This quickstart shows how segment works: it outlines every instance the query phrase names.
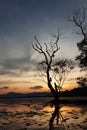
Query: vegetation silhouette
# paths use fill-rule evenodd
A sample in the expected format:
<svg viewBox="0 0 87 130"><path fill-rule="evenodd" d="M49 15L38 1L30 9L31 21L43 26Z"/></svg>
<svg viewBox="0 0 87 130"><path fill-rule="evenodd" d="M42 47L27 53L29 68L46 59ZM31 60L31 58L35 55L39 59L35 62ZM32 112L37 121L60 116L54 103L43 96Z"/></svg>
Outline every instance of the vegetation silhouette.
<svg viewBox="0 0 87 130"><path fill-rule="evenodd" d="M60 48L58 45L59 40L61 35L59 31L58 29L58 34L56 35L52 35L52 40L48 43L41 44L38 40L36 36L34 37L35 39L35 43L32 43L32 46L34 50L40 54L43 59L38 65L39 67L39 71L44 73L41 73L40 77L42 77L43 74L46 77L47 85L49 88L54 97L54 100L58 102L59 100L59 94L61 90L63 85L69 74L74 67L73 63L72 61L65 58L61 59L60 58L56 58L56 56L57 52L61 49Z"/></svg>
<svg viewBox="0 0 87 130"><path fill-rule="evenodd" d="M77 57L76 55L76 60L79 61L79 65L81 69L81 70L85 70L85 72L86 74L83 76L77 78L77 83L81 83L78 85L85 86L83 85L87 86L87 12L87 8L83 7L82 8L76 9L73 13L71 17L69 17L69 22L70 20L73 24L74 22L75 28L76 26L75 33L82 36L82 40L79 42L77 44L78 49L80 53Z"/></svg>

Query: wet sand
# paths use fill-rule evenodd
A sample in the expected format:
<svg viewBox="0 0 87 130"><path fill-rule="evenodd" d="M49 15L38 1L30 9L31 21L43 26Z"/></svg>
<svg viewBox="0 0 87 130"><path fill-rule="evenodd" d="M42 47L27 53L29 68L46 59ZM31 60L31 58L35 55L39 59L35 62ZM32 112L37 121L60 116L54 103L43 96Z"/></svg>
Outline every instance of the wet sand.
<svg viewBox="0 0 87 130"><path fill-rule="evenodd" d="M14 102L12 100L4 101L0 102L0 130L49 130L49 121L51 117L54 110L54 107L49 107L51 106L47 103L49 99L47 98L39 98L35 99L18 99L17 101L13 98ZM67 130L75 130L73 129L80 130L87 130L87 105L79 105L79 106L74 104L70 104L68 105L62 105L60 108L60 112L63 118L62 118L62 122L61 120L59 121L59 125L56 124L56 118L54 121L54 130L65 130L61 128L61 121L62 123L63 122Z"/></svg>

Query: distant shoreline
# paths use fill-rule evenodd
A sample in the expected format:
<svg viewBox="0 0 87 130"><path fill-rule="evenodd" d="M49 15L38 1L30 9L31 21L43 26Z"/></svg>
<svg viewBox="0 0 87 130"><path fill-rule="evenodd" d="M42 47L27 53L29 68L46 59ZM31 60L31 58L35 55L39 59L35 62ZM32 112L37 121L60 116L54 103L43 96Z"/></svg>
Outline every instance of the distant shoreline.
<svg viewBox="0 0 87 130"><path fill-rule="evenodd" d="M51 104L52 103L53 104L57 104L55 103L57 102L55 102L53 97L27 97L29 98L25 97L27 98L21 97L7 97L9 98L5 97L1 97L0 99L0 103L5 103L6 102L7 103L8 101L8 104L13 104L17 102L18 103L19 103L23 100L28 100L26 101L30 102L30 100L34 99L35 100L39 100L37 101L42 100L42 103L44 99L44 103L46 100L46 103ZM87 96L85 97L60 97L59 101L57 103L61 104L78 104L76 105L81 104L87 104Z"/></svg>
<svg viewBox="0 0 87 130"><path fill-rule="evenodd" d="M63 93L63 91L59 93L60 101L59 101L61 104L64 103L62 104L67 103L79 103L80 104L87 103L87 87L83 87L81 88L75 88L69 91L64 91ZM39 92L27 93L23 93L9 92L10 93L0 95L0 99L12 99L12 98L14 99L21 98L19 99L23 98L27 98L25 99L30 98L44 98L48 97L49 98L53 98L53 96L51 92Z"/></svg>

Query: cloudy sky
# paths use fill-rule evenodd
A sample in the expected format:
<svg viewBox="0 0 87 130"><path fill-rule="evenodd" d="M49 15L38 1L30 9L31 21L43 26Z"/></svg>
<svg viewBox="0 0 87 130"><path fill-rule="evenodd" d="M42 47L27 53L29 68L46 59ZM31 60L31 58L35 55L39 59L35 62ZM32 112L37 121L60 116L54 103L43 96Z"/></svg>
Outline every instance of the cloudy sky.
<svg viewBox="0 0 87 130"><path fill-rule="evenodd" d="M36 91L39 88L43 91L43 87L39 87L38 86L42 86L42 84L38 84L37 79L35 82L35 78L33 75L33 69L35 73L36 62L37 63L38 62L37 58L38 56L32 48L30 43L34 42L34 35L36 35L40 41L41 43L50 41L51 35L49 34L54 33L56 33L58 28L61 28L62 32L62 38L59 42L60 50L60 55L74 59L77 54L78 54L78 50L75 44L79 41L80 37L76 36L76 34L72 33L74 28L74 25L68 21L67 16L70 16L75 9L80 8L83 6L87 5L87 0L0 0L0 93L12 91L26 92L30 92L33 90L31 89L34 85L33 91L35 87Z"/></svg>

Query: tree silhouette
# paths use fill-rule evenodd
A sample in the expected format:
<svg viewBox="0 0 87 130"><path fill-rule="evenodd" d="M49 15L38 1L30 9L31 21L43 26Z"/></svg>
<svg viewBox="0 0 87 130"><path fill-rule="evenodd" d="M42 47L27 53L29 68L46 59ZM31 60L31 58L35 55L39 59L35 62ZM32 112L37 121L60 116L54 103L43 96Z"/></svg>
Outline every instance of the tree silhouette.
<svg viewBox="0 0 87 130"><path fill-rule="evenodd" d="M82 36L83 37L81 41L78 43L77 44L78 50L79 48L80 53L76 58L77 61L78 59L80 67L83 69L87 69L87 9L83 7L74 11L72 17L69 17L69 20L75 24L76 28L75 33L77 33L77 34Z"/></svg>
<svg viewBox="0 0 87 130"><path fill-rule="evenodd" d="M80 54L76 57L76 61L77 59L79 61L79 65L81 68L81 70L85 70L86 73L87 71L87 8L81 7L83 8L78 9L74 11L72 17L70 18L69 16L69 20L74 23L76 27L76 31L75 31L77 34L82 36L83 37L81 41L78 43L77 42L77 47L78 47ZM83 77L81 77L77 78L77 83L82 83L83 85L84 80L86 85L87 83L87 72L86 75Z"/></svg>
<svg viewBox="0 0 87 130"><path fill-rule="evenodd" d="M77 78L77 82L80 87L87 87L87 78L84 76L79 77Z"/></svg>
<svg viewBox="0 0 87 130"><path fill-rule="evenodd" d="M57 35L52 35L53 37L53 41L52 41L48 44L49 43L44 43L44 46L39 42L36 36L34 36L35 40L35 43L32 43L32 46L34 50L38 52L42 57L43 55L43 59L39 64L40 68L45 74L47 82L47 84L54 97L55 101L57 101L58 103L59 99L59 93L62 86L65 80L67 75L66 76L66 72L68 74L73 67L71 66L70 62L67 61L69 60L61 59L63 60L59 59L56 63L56 59L55 56L57 52L58 52L60 48L59 48L58 44L60 37L61 33L60 35L59 30Z"/></svg>
<svg viewBox="0 0 87 130"><path fill-rule="evenodd" d="M35 50L40 54L44 56L44 60L39 63L39 64L42 68L46 74L47 82L47 84L56 100L58 99L57 96L56 92L52 85L52 78L50 72L51 72L51 68L53 61L54 57L55 59L55 55L59 50L60 49L58 45L58 44L60 37L61 34L59 32L59 30L57 35L53 35L54 41L53 43L52 40L49 44L45 43L44 44L44 48L38 40L36 36L34 36L35 40L36 43L32 44L32 46L34 49Z"/></svg>
<svg viewBox="0 0 87 130"><path fill-rule="evenodd" d="M74 62L68 59L64 58L62 59L57 59L57 60L52 68L54 76L55 82L56 80L55 87L56 91L59 91L60 92L62 88L62 87L64 84L64 83L68 77L68 76L74 67ZM57 82L57 86L56 84Z"/></svg>

